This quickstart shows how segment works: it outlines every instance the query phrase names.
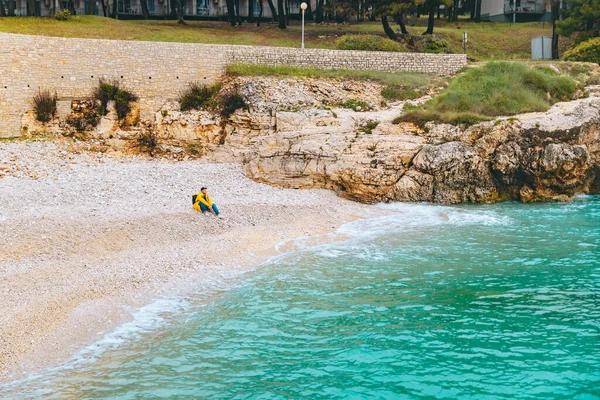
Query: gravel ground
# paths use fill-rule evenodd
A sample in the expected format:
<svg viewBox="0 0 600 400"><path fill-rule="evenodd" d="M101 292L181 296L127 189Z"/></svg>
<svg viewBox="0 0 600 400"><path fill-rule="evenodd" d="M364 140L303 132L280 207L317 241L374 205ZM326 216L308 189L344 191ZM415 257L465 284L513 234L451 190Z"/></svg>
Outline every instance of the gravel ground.
<svg viewBox="0 0 600 400"><path fill-rule="evenodd" d="M314 236L318 240L344 223L373 212L372 208L342 200L329 191L281 189L254 182L244 177L239 166L227 164L210 164L197 161L175 162L137 158L112 158L104 154L75 150L70 142L16 142L0 143L0 310L0 380L10 380L65 359L84 345L98 339L98 335L129 319L133 311L152 299L166 294L200 290L212 281L246 271L276 253L275 245L291 238ZM211 196L222 212L221 218L203 215L191 209L191 196L202 186L208 186ZM283 250L293 250L293 240L290 245Z"/></svg>

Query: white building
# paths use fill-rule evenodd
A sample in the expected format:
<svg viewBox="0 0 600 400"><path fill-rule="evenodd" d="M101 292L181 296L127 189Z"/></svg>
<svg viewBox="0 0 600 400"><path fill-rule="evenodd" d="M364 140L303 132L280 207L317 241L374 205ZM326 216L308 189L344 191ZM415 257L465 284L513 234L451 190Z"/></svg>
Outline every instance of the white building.
<svg viewBox="0 0 600 400"><path fill-rule="evenodd" d="M481 9L481 19L485 21L514 22L550 21L550 9L544 0L482 0Z"/></svg>

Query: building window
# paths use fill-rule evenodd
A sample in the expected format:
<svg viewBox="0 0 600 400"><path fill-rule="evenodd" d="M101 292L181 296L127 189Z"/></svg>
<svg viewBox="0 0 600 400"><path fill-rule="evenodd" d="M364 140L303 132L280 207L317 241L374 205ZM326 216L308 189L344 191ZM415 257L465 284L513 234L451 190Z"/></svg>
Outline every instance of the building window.
<svg viewBox="0 0 600 400"><path fill-rule="evenodd" d="M118 0L118 12L121 13L130 13L131 9L131 1L129 0Z"/></svg>
<svg viewBox="0 0 600 400"><path fill-rule="evenodd" d="M209 14L209 8L210 8L209 4L209 0L197 0L197 4L196 14L199 15L204 16L208 16Z"/></svg>

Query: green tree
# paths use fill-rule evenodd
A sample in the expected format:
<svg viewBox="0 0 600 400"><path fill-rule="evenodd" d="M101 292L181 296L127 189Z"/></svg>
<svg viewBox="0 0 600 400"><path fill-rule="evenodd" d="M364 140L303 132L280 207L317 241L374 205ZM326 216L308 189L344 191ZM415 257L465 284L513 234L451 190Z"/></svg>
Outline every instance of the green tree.
<svg viewBox="0 0 600 400"><path fill-rule="evenodd" d="M600 0L564 0L566 3L566 7L563 11L563 20L557 23L557 32L563 36L569 36L575 32L584 32L578 36L578 42L594 37L600 36Z"/></svg>

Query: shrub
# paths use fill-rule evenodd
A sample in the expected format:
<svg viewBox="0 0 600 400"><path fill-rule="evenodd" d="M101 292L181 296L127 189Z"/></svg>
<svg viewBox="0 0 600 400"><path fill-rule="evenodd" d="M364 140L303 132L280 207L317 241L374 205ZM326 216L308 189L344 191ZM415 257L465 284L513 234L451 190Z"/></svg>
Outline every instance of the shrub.
<svg viewBox="0 0 600 400"><path fill-rule="evenodd" d="M450 53L449 45L447 41L441 38L429 38L426 42L424 52L427 53L436 53L441 54Z"/></svg>
<svg viewBox="0 0 600 400"><path fill-rule="evenodd" d="M216 84L211 86L203 85L196 82L189 84L185 91L181 95L179 99L180 107L181 111L185 111L193 109L199 110L206 108L210 108L214 106L215 97L220 89L220 84Z"/></svg>
<svg viewBox="0 0 600 400"><path fill-rule="evenodd" d="M54 18L59 21L66 21L70 20L72 16L71 12L67 9L63 9L58 11L54 14Z"/></svg>
<svg viewBox="0 0 600 400"><path fill-rule="evenodd" d="M123 89L118 89L114 95L115 107L116 112L119 119L124 119L131 110L131 102L135 102L138 98L131 92L127 90Z"/></svg>
<svg viewBox="0 0 600 400"><path fill-rule="evenodd" d="M600 64L600 38L595 38L586 41L571 49L566 52L565 51L564 60L569 61L576 61L591 62L595 63Z"/></svg>
<svg viewBox="0 0 600 400"><path fill-rule="evenodd" d="M576 82L569 77L557 75L554 71L550 72L543 70L530 68L523 64L518 63L494 62L479 68L473 68L452 79L447 89L438 96L426 102L421 109L406 110L399 120L416 123L426 119L440 122L459 123L465 123L469 124L482 118L504 115L512 115L520 113L547 110L550 105L558 101L571 99L577 88Z"/></svg>
<svg viewBox="0 0 600 400"><path fill-rule="evenodd" d="M336 40L335 45L336 48L342 50L360 50L379 51L396 52L403 51L403 48L400 43L394 41L377 35L345 35Z"/></svg>
<svg viewBox="0 0 600 400"><path fill-rule="evenodd" d="M417 90L400 86L386 86L381 90L381 94L385 99L393 101L400 101L404 100L415 99L422 95Z"/></svg>
<svg viewBox="0 0 600 400"><path fill-rule="evenodd" d="M241 95L236 87L234 90L221 96L219 100L222 106L221 113L222 118L228 118L237 110L241 108L246 108L247 104Z"/></svg>
<svg viewBox="0 0 600 400"><path fill-rule="evenodd" d="M354 110L356 112L365 111L369 111L371 108L369 104L361 100L353 99L349 99L340 104L340 106Z"/></svg>
<svg viewBox="0 0 600 400"><path fill-rule="evenodd" d="M56 113L57 109L57 95L52 93L46 89L45 91L40 91L33 99L32 104L35 111L37 120L41 122L47 122L51 120Z"/></svg>
<svg viewBox="0 0 600 400"><path fill-rule="evenodd" d="M119 89L119 82L115 80L110 82L100 79L99 84L94 90L92 94L93 98L100 102L99 113L101 115L106 115L108 111L107 108L109 101L114 100L116 93Z"/></svg>
<svg viewBox="0 0 600 400"><path fill-rule="evenodd" d="M112 100L115 102L115 110L119 119L124 119L131 109L131 102L134 102L138 100L137 96L130 91L119 88L119 82L115 80L109 82L101 79L98 86L94 90L92 95L100 104L98 111L99 115L106 115L107 113L108 102Z"/></svg>
<svg viewBox="0 0 600 400"><path fill-rule="evenodd" d="M379 125L379 121L369 120L364 123L360 127L359 131L365 134L372 134L374 129Z"/></svg>

